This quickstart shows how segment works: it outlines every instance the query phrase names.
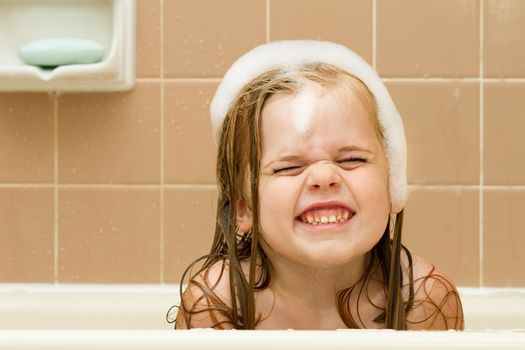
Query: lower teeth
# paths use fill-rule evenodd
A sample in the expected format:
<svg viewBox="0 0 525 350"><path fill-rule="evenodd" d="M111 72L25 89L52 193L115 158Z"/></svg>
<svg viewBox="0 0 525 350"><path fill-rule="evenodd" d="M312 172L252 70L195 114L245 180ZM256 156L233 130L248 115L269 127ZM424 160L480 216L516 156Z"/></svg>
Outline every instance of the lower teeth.
<svg viewBox="0 0 525 350"><path fill-rule="evenodd" d="M340 223L346 221L346 219L340 219L342 220L338 220L333 222L325 222L327 223L317 222L316 221L309 223L311 222L305 221L302 222L307 223L313 225L324 225L329 224Z"/></svg>

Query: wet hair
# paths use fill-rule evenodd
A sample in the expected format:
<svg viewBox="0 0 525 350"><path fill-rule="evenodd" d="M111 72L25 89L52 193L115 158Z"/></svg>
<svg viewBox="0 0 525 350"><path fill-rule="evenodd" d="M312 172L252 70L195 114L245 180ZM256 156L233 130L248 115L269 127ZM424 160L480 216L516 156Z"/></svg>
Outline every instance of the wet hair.
<svg viewBox="0 0 525 350"><path fill-rule="evenodd" d="M261 153L261 118L264 105L269 98L277 94L295 94L307 83L316 83L325 88L337 87L339 92L358 100L370 116L378 137L383 142L383 134L377 116L377 107L374 97L364 83L346 71L324 63L312 63L270 70L254 79L243 88L231 105L218 135L217 175L218 193L215 233L210 253L192 262L183 274L180 286L181 303L168 311L167 318L168 322L177 324L182 321L172 317L171 313L178 308L187 328L192 328L192 318L196 315L208 313L214 322L211 328L255 329L260 319L256 314L255 293L268 287L271 279L270 263L260 244L259 202L258 191ZM451 298L460 305L459 298L452 284L442 276L431 272L425 277L414 280L412 254L401 242L403 219L403 210L396 214L390 214L383 235L367 255L365 271L356 284L337 292L335 296L340 317L349 328L361 328L365 327L359 311L359 300L365 296L378 311L374 321L386 328L404 330L409 324L422 323L430 319L445 322L445 328L462 328L463 322L461 306L455 315L445 315L440 311L444 305L439 305L430 297L416 301L414 296L422 289L428 288L430 279L433 286L440 284L447 293L442 302L449 302ZM252 232L239 232L236 224L238 200L245 201L252 212ZM228 273L231 305L223 301L216 289L224 273ZM368 290L371 283L381 283L386 302L382 305L372 302ZM215 283L209 283L209 269L220 264L219 277ZM406 317L415 307L425 311L416 320ZM183 286L188 279L186 293L193 289L193 298L184 298ZM249 272L244 271L240 263L249 261ZM454 324L449 324L450 319L456 320ZM429 297L430 291L424 291ZM193 271L198 264L202 265Z"/></svg>

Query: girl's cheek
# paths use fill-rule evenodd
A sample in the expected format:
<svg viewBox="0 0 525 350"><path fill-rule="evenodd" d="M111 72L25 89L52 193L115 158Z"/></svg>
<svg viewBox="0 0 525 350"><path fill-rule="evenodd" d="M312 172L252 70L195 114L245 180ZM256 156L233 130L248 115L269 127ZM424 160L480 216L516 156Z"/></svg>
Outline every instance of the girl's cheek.
<svg viewBox="0 0 525 350"><path fill-rule="evenodd" d="M389 200L388 177L378 173L370 173L362 172L353 174L354 176L348 180L351 190L356 197L366 197L368 201L372 200L379 203L383 202L388 206Z"/></svg>

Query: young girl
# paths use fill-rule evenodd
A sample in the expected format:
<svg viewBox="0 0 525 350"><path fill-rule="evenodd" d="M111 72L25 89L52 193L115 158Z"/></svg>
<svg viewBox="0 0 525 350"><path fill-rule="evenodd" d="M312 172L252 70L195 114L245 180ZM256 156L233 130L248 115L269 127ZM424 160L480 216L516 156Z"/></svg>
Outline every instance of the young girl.
<svg viewBox="0 0 525 350"><path fill-rule="evenodd" d="M178 307L175 328L258 329L327 329L350 328L434 329L463 329L463 312L458 294L452 283L432 265L401 245L401 232L406 194L406 148L402 121L382 81L366 62L347 48L333 43L316 41L282 41L259 46L241 57L226 74L211 104L213 126L218 137L217 177L219 192L214 240L210 253L190 265L182 279L187 285ZM195 272L192 268L200 261L205 261Z"/></svg>

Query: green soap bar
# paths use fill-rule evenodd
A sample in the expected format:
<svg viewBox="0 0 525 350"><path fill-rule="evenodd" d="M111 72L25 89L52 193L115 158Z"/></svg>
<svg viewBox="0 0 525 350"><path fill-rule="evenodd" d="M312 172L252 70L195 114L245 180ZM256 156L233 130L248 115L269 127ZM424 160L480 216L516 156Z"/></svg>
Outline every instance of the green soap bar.
<svg viewBox="0 0 525 350"><path fill-rule="evenodd" d="M24 63L37 66L52 67L71 64L86 64L99 62L102 58L104 53L104 48L96 42L90 40L73 38L48 38L30 42L22 47L19 51L19 57Z"/></svg>

